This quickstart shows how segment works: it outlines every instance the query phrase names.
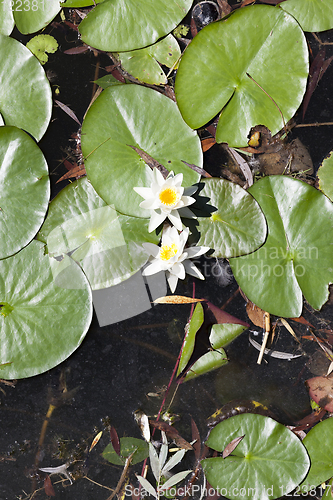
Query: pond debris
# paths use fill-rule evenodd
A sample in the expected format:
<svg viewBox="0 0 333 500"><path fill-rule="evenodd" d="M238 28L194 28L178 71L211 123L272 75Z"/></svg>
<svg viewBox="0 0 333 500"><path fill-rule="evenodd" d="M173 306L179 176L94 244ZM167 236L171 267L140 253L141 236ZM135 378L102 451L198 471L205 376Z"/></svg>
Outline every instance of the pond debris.
<svg viewBox="0 0 333 500"><path fill-rule="evenodd" d="M302 356L302 354L296 355L293 354L274 350L266 348L264 350L264 354L268 355L274 358L281 359L289 360L297 358ZM260 351L262 349L262 345L257 342L249 335L249 340L250 344L258 350Z"/></svg>
<svg viewBox="0 0 333 500"><path fill-rule="evenodd" d="M171 295L173 296L166 296L160 297L154 300L153 303L158 304L186 304L200 302L205 301L205 299L192 298L190 297L175 295Z"/></svg>
<svg viewBox="0 0 333 500"><path fill-rule="evenodd" d="M227 457L233 452L245 435L243 435L235 438L229 443L227 445L224 449L222 453L222 458L226 458Z"/></svg>
<svg viewBox="0 0 333 500"><path fill-rule="evenodd" d="M145 441L150 442L151 435L150 434L149 420L147 415L140 409L139 409L134 412L134 418L136 422L140 429L142 435L145 440Z"/></svg>
<svg viewBox="0 0 333 500"><path fill-rule="evenodd" d="M51 475L54 474L58 474L62 475L67 479L69 480L70 484L73 484L73 481L70 474L67 470L70 464L66 463L63 464L57 467L53 467L39 468L40 471L45 472Z"/></svg>

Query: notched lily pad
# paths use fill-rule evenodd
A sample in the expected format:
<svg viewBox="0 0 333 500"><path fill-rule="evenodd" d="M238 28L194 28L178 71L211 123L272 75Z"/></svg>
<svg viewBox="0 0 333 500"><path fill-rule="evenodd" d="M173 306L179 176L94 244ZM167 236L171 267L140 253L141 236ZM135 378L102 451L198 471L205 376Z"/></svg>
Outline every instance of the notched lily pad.
<svg viewBox="0 0 333 500"><path fill-rule="evenodd" d="M85 273L93 290L105 288L118 284L127 279L140 269L146 263L148 256L142 246L142 242L158 243L159 239L155 233L148 233L148 220L135 217L124 216L116 212L113 207L107 205L97 194L87 179L83 178L69 185L51 202L47 218L40 231L39 238L47 243L47 248L50 255L56 257L68 254L81 266Z"/></svg>
<svg viewBox="0 0 333 500"><path fill-rule="evenodd" d="M50 191L50 187L47 164L42 152L30 136L18 128L2 126L0 132L0 259L5 258L19 251L31 241L39 229L44 219L48 206Z"/></svg>
<svg viewBox="0 0 333 500"><path fill-rule="evenodd" d="M84 274L74 261L67 257L61 264L44 254L44 244L33 240L28 246L13 256L0 261L0 275L7 278L0 281L0 322L2 337L0 348L0 364L11 363L1 367L1 377L7 379L25 378L45 372L65 360L81 343L89 327L92 317L92 303L90 287ZM59 273L59 267L65 267L65 273Z"/></svg>
<svg viewBox="0 0 333 500"><path fill-rule="evenodd" d="M333 201L333 152L331 152L327 158L325 158L323 162L318 171L319 185L320 190Z"/></svg>
<svg viewBox="0 0 333 500"><path fill-rule="evenodd" d="M212 178L203 180L204 187L200 192L200 196L210 198L209 204L217 209L208 216L198 218L199 225L200 239L197 245L206 246L214 249L214 256L228 258L249 253L255 250L265 242L267 229L265 218L258 204L252 196L238 185L223 179Z"/></svg>
<svg viewBox="0 0 333 500"><path fill-rule="evenodd" d="M47 35L38 35L32 38L26 45L29 50L37 57L41 64L45 64L48 60L48 56L47 53L55 53L58 48L58 44L56 40L53 36Z"/></svg>
<svg viewBox="0 0 333 500"><path fill-rule="evenodd" d="M150 187L152 180L152 171L131 146L141 149L168 169L184 175L183 187L190 186L199 180L200 175L184 164L181 159L202 167L202 152L199 138L196 133L185 124L178 110L176 103L152 89L136 85L121 85L108 88L98 97L87 113L82 128L82 150L85 157L85 165L88 177L98 194L110 205L114 205L115 209L121 213L137 217L149 217L151 212L139 207L142 199L132 188L142 186Z"/></svg>
<svg viewBox="0 0 333 500"><path fill-rule="evenodd" d="M333 6L331 0L288 0L281 3L281 8L291 14L299 23L304 31L317 32L328 30L333 28Z"/></svg>
<svg viewBox="0 0 333 500"><path fill-rule="evenodd" d="M225 19L207 26L194 38L182 57L177 74L175 85L176 98L184 120L193 128L202 127L222 110L216 132L216 142L226 142L231 146L247 146L247 137L252 127L259 124L265 125L271 130L273 135L283 127L282 113L286 122L293 116L300 105L306 88L308 72L308 50L304 34L294 18L278 8L264 5L257 5L237 10Z"/></svg>
<svg viewBox="0 0 333 500"><path fill-rule="evenodd" d="M0 4L0 34L6 35L10 35L14 27L14 20L11 5L11 0L3 0Z"/></svg>
<svg viewBox="0 0 333 500"><path fill-rule="evenodd" d="M309 469L310 461L305 448L297 436L283 425L268 417L256 414L242 414L230 418L216 425L211 432L205 445L221 453L232 440L244 436L229 456L204 459L201 463L208 482L224 496L232 500L243 498L247 500L270 500L280 497L282 493L287 494L295 488L304 477Z"/></svg>
<svg viewBox="0 0 333 500"><path fill-rule="evenodd" d="M47 128L51 117L52 105L52 98L50 85L48 80L41 65L26 47L19 42L7 36L0 35L0 72L1 76L0 87L0 110L6 125L13 125L29 132L38 142L44 134Z"/></svg>
<svg viewBox="0 0 333 500"><path fill-rule="evenodd" d="M311 461L311 466L308 474L303 482L300 486L300 492L304 494L309 491L314 491L314 488L328 480L333 476L333 459L332 455L333 439L333 418L328 418L314 426L304 438L303 443L307 450Z"/></svg>
<svg viewBox="0 0 333 500"><path fill-rule="evenodd" d="M179 46L175 38L170 34L159 42L146 48L128 52L122 52L118 54L122 67L131 75L141 81L146 83L159 85L167 83L167 77L159 64L162 64L169 68L175 65L180 57L181 53Z"/></svg>
<svg viewBox="0 0 333 500"><path fill-rule="evenodd" d="M61 8L59 0L24 0L20 5L20 0L14 0L13 14L16 25L20 32L24 34L34 33L42 29L48 25L60 11Z"/></svg>
<svg viewBox="0 0 333 500"><path fill-rule="evenodd" d="M250 300L262 309L278 316L287 317L299 317L302 310L302 293L312 307L319 310L328 298L328 286L333 280L333 257L331 236L332 232L333 206L329 199L316 189L301 181L283 176L271 176L262 179L248 189L258 202L265 215L268 226L268 235L265 244L252 254L229 260L235 277L242 290Z"/></svg>
<svg viewBox="0 0 333 500"><path fill-rule="evenodd" d="M89 45L101 50L113 52L123 52L142 48L152 44L172 31L186 15L192 4L192 0L135 0L105 0L89 13L79 26L79 30L83 41Z"/></svg>

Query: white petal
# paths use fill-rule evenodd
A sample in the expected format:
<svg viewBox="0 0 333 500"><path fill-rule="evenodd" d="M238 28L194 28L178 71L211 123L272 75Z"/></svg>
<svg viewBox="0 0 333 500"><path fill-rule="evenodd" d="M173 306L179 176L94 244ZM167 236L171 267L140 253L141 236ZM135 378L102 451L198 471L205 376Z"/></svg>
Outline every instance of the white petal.
<svg viewBox="0 0 333 500"><path fill-rule="evenodd" d="M150 210L154 210L154 209L158 208L158 204L156 200L156 198L150 198L141 202L139 206L142 208Z"/></svg>
<svg viewBox="0 0 333 500"><path fill-rule="evenodd" d="M179 279L185 279L185 275L186 275L184 266L182 263L176 262L169 271L171 274L175 274Z"/></svg>
<svg viewBox="0 0 333 500"><path fill-rule="evenodd" d="M153 210L150 220L149 225L148 232L152 232L153 231L166 219L166 215L162 213L159 214L158 212L154 211Z"/></svg>
<svg viewBox="0 0 333 500"><path fill-rule="evenodd" d="M146 199L151 198L152 198L152 191L150 187L133 187L134 191L142 197Z"/></svg>
<svg viewBox="0 0 333 500"><path fill-rule="evenodd" d="M153 183L155 183L161 186L164 184L165 180L162 174L159 170L158 168L154 167L153 172Z"/></svg>
<svg viewBox="0 0 333 500"><path fill-rule="evenodd" d="M188 257L191 258L196 257L205 253L210 249L210 247L198 246L194 246L186 249L187 254L188 252Z"/></svg>
<svg viewBox="0 0 333 500"><path fill-rule="evenodd" d="M198 188L198 186L191 186L184 189L184 195L189 196L190 196L196 192Z"/></svg>
<svg viewBox="0 0 333 500"><path fill-rule="evenodd" d="M206 279L204 277L198 269L190 260L186 260L183 264L185 268L187 274L191 275L200 279L202 280Z"/></svg>
<svg viewBox="0 0 333 500"><path fill-rule="evenodd" d="M196 200L192 197L188 196L182 196L181 200L183 201L184 205L184 206L188 206L194 204Z"/></svg>
<svg viewBox="0 0 333 500"><path fill-rule="evenodd" d="M175 291L177 286L178 278L177 276L173 274L169 274L169 277L168 275L167 279L171 292L174 293Z"/></svg>
<svg viewBox="0 0 333 500"><path fill-rule="evenodd" d="M180 243L182 247L182 251L183 250L186 243L188 239L189 235L189 228L187 227L180 233L179 237Z"/></svg>
<svg viewBox="0 0 333 500"><path fill-rule="evenodd" d="M149 276L157 273L163 270L161 265L161 261L158 259L156 259L150 264L142 271L142 275L145 276Z"/></svg>
<svg viewBox="0 0 333 500"><path fill-rule="evenodd" d="M142 243L142 245L144 249L148 255L151 255L156 258L158 256L159 252L159 248L157 245L147 242L146 243Z"/></svg>
<svg viewBox="0 0 333 500"><path fill-rule="evenodd" d="M172 210L168 216L167 216L173 225L180 231L182 231L182 224L178 211L174 210Z"/></svg>
<svg viewBox="0 0 333 500"><path fill-rule="evenodd" d="M183 181L183 174L181 173L178 174L173 177L174 186L178 186L177 185L180 187Z"/></svg>
<svg viewBox="0 0 333 500"><path fill-rule="evenodd" d="M181 207L180 209L179 207L179 213L181 217L189 218L192 219L196 219L197 217L195 215L189 208L185 207Z"/></svg>

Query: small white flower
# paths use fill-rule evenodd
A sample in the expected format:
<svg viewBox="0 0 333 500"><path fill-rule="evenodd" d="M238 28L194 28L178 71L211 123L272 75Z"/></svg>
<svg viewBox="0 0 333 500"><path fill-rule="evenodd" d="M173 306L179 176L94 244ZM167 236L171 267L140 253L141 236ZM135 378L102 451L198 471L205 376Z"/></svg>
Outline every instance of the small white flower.
<svg viewBox="0 0 333 500"><path fill-rule="evenodd" d="M143 270L143 275L148 276L164 270L167 272L167 279L172 293L174 293L177 285L178 279L185 279L185 272L202 280L205 278L193 263L187 259L201 255L208 251L210 247L191 247L184 249L189 233L188 227L179 234L175 227L169 227L163 231L161 245L160 247L151 243L143 243L143 246L147 253L152 256L150 264Z"/></svg>
<svg viewBox="0 0 333 500"><path fill-rule="evenodd" d="M185 190L181 185L183 180L183 173L175 175L171 171L166 180L158 169L154 168L152 174L152 180L151 187L135 187L134 190L145 200L140 203L140 207L145 209L152 210L152 214L150 219L148 231L151 232L156 229L167 217L175 227L180 231L182 230L182 224L178 211L180 208L182 217L195 218L194 214L186 207L194 203L195 199L189 196L198 190L196 186L191 186Z"/></svg>

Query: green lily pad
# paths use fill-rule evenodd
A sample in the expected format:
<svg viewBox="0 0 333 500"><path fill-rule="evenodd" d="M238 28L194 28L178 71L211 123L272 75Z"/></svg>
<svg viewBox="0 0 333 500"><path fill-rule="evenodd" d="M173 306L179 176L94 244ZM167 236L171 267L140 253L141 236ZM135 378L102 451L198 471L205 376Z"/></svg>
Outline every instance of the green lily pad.
<svg viewBox="0 0 333 500"><path fill-rule="evenodd" d="M321 422L320 422L311 429L304 439L303 443L307 450L311 461L311 466L308 474L300 487L302 493L312 490L317 486L325 482L333 476L333 459L332 455L333 437L333 420L329 418Z"/></svg>
<svg viewBox="0 0 333 500"><path fill-rule="evenodd" d="M29 50L37 57L41 64L45 64L48 60L48 56L47 53L54 53L58 48L58 44L54 37L49 35L37 35L30 40L26 45Z"/></svg>
<svg viewBox="0 0 333 500"><path fill-rule="evenodd" d="M13 0L14 3L13 8L14 19L17 27L21 33L26 34L33 33L42 29L48 25L61 10L59 0Z"/></svg>
<svg viewBox="0 0 333 500"><path fill-rule="evenodd" d="M206 442L207 446L221 452L234 438L245 436L227 458L220 457L204 459L201 463L208 482L224 496L232 500L272 500L290 492L297 486L304 477L309 469L310 461L305 448L297 436L283 425L268 417L256 414L242 414L230 418L216 425L211 432Z"/></svg>
<svg viewBox="0 0 333 500"><path fill-rule="evenodd" d="M19 42L7 36L0 35L0 72L1 76L0 87L0 111L5 121L6 125L13 125L29 132L38 142L44 134L47 128L51 117L52 105L52 98L50 85L48 80L41 65L26 47Z"/></svg>
<svg viewBox="0 0 333 500"><path fill-rule="evenodd" d="M164 65L170 68L176 64L181 55L181 52L178 43L174 37L170 34L159 42L146 48L128 52L122 52L118 54L122 67L131 75L141 81L146 83L159 85L167 83L167 78L159 63Z"/></svg>
<svg viewBox="0 0 333 500"><path fill-rule="evenodd" d="M31 241L39 229L44 219L48 206L50 191L47 163L41 151L34 141L23 131L14 127L1 126L0 131L0 225L0 259L5 258L19 251Z"/></svg>
<svg viewBox="0 0 333 500"><path fill-rule="evenodd" d="M90 12L78 27L83 41L89 45L101 50L115 52L122 52L141 48L152 44L172 31L186 15L192 4L192 0L135 0L106 0Z"/></svg>
<svg viewBox="0 0 333 500"><path fill-rule="evenodd" d="M333 201L333 152L331 152L327 158L323 162L319 169L317 174L319 179L319 187L321 191Z"/></svg>
<svg viewBox="0 0 333 500"><path fill-rule="evenodd" d="M201 233L198 245L203 246L207 246L214 249L214 256L227 258L250 253L263 244L266 238L267 228L265 218L258 204L252 196L238 185L223 179L213 178L204 180L204 187L199 196L210 198L209 204L217 208L209 217L198 217L199 225L197 230Z"/></svg>
<svg viewBox="0 0 333 500"><path fill-rule="evenodd" d="M0 4L0 34L6 35L10 35L14 27L14 21L11 4L11 0L3 0Z"/></svg>
<svg viewBox="0 0 333 500"><path fill-rule="evenodd" d="M148 233L148 220L118 214L114 209L106 204L97 194L87 179L83 178L69 185L61 191L55 199L51 202L48 215L39 235L39 239L47 243L47 247L49 254L56 257L70 253L71 257L81 266L85 273L93 290L109 287L118 284L127 279L140 269L146 263L148 256L142 246L143 241L157 244L159 240L155 233Z"/></svg>
<svg viewBox="0 0 333 500"><path fill-rule="evenodd" d="M68 0L63 3L61 3L61 6L64 8L76 8L92 6L96 4L100 3L104 0L98 0L94 2L93 0Z"/></svg>
<svg viewBox="0 0 333 500"><path fill-rule="evenodd" d="M328 298L328 284L333 281L332 225L333 215L333 204L321 192L301 181L283 176L273 176L263 178L248 189L258 202L266 217L268 228L268 236L264 245L252 254L230 260L231 268L240 287L250 300L262 309L278 316L287 317L299 317L302 310L302 292L312 307L319 310Z"/></svg>
<svg viewBox="0 0 333 500"><path fill-rule="evenodd" d="M183 186L187 187L197 182L201 176L184 164L182 160L202 167L202 152L199 138L196 133L185 124L175 102L151 89L136 85L124 85L106 88L96 100L87 113L82 128L82 150L85 157L85 165L88 177L98 194L110 205L114 205L115 209L124 214L140 217L149 217L151 212L138 206L143 199L132 188L142 186L151 187L152 171L141 158L130 146L138 147L171 171L184 174Z"/></svg>
<svg viewBox="0 0 333 500"><path fill-rule="evenodd" d="M33 240L28 246L15 255L0 261L0 275L7 278L0 281L0 307L4 304L4 309L0 308L0 318L2 337L0 348L0 363L10 363L1 369L1 377L6 379L25 378L45 372L65 360L81 343L89 327L92 317L92 303L90 287L84 274L77 265L67 256L66 271L64 276L57 275L57 266L61 264L45 255L43 243Z"/></svg>
<svg viewBox="0 0 333 500"><path fill-rule="evenodd" d="M291 14L299 23L304 31L317 32L328 30L333 28L333 6L331 0L288 0L280 4L281 8Z"/></svg>
<svg viewBox="0 0 333 500"><path fill-rule="evenodd" d="M223 20L209 25L201 30L186 50L181 60L176 78L175 91L178 104L184 120L193 128L198 128L203 126L222 110L216 132L216 142L226 142L231 146L246 146L251 127L260 124L266 125L271 131L273 135L283 127L283 121L277 105L282 113L286 122L293 116L300 105L306 88L308 72L308 51L305 36L295 19L277 7L257 5L238 10ZM249 74L255 81L251 80Z"/></svg>
<svg viewBox="0 0 333 500"><path fill-rule="evenodd" d="M102 453L103 458L104 458L111 463L117 465L123 465L127 457L136 450L132 458L131 463L133 465L142 461L149 456L149 451L148 444L145 440L129 437L123 437L119 439L120 443L120 456L116 453L111 443L109 443Z"/></svg>

